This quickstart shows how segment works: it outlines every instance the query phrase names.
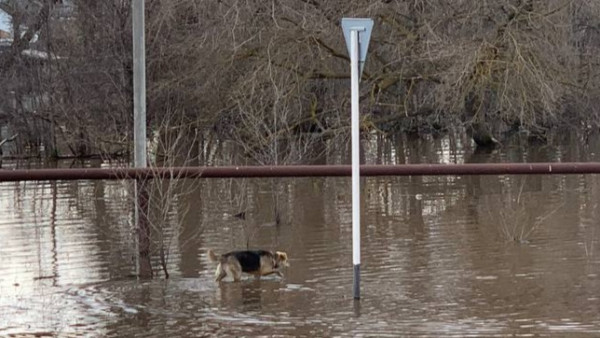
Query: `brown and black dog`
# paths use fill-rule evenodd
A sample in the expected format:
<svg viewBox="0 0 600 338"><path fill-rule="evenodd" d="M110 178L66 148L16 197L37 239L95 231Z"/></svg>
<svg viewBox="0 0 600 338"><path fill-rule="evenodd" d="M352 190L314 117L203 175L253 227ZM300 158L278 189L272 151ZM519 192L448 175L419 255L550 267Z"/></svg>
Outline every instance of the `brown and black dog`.
<svg viewBox="0 0 600 338"><path fill-rule="evenodd" d="M215 272L215 280L219 282L228 275L232 277L234 281L240 281L242 273L247 273L255 275L257 277L273 274L284 277L280 269L289 266L287 255L285 252L276 251L275 253L270 251L262 250L233 251L222 255L215 254L212 250L208 250L208 256L211 261L219 263Z"/></svg>

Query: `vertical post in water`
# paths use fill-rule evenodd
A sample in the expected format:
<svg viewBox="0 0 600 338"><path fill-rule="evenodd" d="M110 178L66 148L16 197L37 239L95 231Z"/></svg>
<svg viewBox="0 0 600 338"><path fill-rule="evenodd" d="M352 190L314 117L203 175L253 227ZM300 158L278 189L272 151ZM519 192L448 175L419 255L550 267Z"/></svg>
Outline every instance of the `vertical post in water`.
<svg viewBox="0 0 600 338"><path fill-rule="evenodd" d="M360 299L360 146L359 94L359 58L358 35L358 30L352 28L351 32L351 123L352 163L352 231L353 265L353 291L354 299Z"/></svg>
<svg viewBox="0 0 600 338"><path fill-rule="evenodd" d="M353 253L353 295L356 300L360 299L360 266L361 262L360 247L360 165L360 130L359 107L359 82L366 58L368 46L372 29L374 23L372 19L364 18L342 18L341 24L350 57L351 65L351 132L352 154L352 243Z"/></svg>
<svg viewBox="0 0 600 338"><path fill-rule="evenodd" d="M132 0L132 7L133 63L133 90L134 112L134 167L138 168L142 168L146 167L146 94L145 29L145 0ZM152 278L152 270L150 260L150 232L149 223L147 217L147 210L148 196L143 179L137 179L135 189L135 221L137 228L138 236L137 247L138 254L136 267L138 276L144 278Z"/></svg>
<svg viewBox="0 0 600 338"><path fill-rule="evenodd" d="M134 166L138 168L146 167L146 88L145 57L145 24L144 19L145 5L145 0L133 0L132 4L133 34L133 73L134 117Z"/></svg>

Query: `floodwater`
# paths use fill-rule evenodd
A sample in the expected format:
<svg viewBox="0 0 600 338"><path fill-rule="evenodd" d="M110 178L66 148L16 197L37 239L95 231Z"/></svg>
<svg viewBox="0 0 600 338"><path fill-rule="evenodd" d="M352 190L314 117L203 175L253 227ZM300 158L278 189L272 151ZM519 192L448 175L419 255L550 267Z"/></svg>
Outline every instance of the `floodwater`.
<svg viewBox="0 0 600 338"><path fill-rule="evenodd" d="M380 177L363 179L362 270L362 298L358 303L352 300L351 191L349 178L257 179L234 180L216 179L185 182L176 197L169 199L153 226L155 279L141 282L130 276L135 274L135 238L129 184L116 181L76 181L0 183L0 336L72 337L224 337L445 336L538 336L577 337L600 336L600 209L600 178L596 175L529 176ZM489 153L477 153L466 140L446 137L419 141L374 139L365 144L366 163L435 163L551 161L598 161L599 142L580 143L567 137L569 146L509 145ZM207 247L219 252L248 247L287 251L291 263L283 278L269 277L217 284L213 281L214 265L206 258ZM160 269L158 244L163 243L170 278L166 281ZM348 162L332 155L325 162ZM5 170L17 164L4 162ZM234 216L244 210L244 218Z"/></svg>

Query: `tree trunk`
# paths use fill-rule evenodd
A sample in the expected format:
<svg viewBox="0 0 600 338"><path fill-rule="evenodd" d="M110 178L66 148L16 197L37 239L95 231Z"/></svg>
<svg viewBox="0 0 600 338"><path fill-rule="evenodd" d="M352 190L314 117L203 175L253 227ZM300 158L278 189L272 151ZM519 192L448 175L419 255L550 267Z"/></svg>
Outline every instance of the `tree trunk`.
<svg viewBox="0 0 600 338"><path fill-rule="evenodd" d="M138 209L137 212L138 254L138 270L140 278L148 279L153 277L153 273L150 256L150 226L148 218L148 211L149 197L146 182L141 179L136 180L137 204Z"/></svg>

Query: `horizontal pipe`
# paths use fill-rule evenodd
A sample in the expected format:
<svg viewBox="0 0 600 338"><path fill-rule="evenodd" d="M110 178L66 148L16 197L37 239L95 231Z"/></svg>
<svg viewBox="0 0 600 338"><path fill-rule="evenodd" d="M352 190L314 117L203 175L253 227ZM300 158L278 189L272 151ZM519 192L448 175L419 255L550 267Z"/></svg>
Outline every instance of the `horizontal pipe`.
<svg viewBox="0 0 600 338"><path fill-rule="evenodd" d="M80 180L144 179L155 178L195 178L292 177L329 176L351 176L351 165L290 165L288 166L235 166L213 167L183 167L161 168L117 168L111 169L89 168L67 169L0 169L0 181ZM420 175L434 176L447 175L504 175L527 174L600 174L600 162L575 162L573 163L495 163L473 164L419 164L397 165L360 165L360 176L397 176Z"/></svg>

